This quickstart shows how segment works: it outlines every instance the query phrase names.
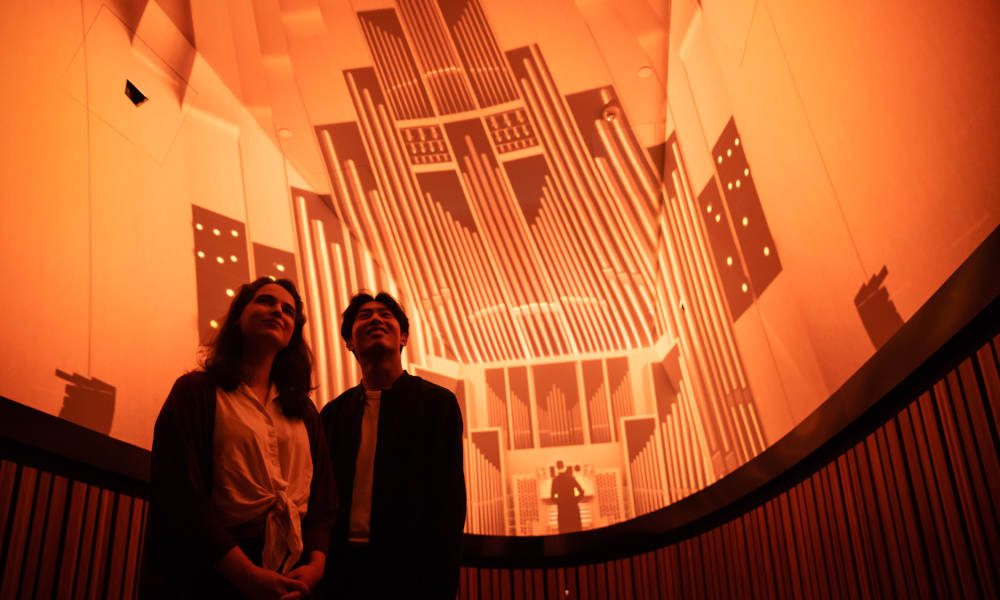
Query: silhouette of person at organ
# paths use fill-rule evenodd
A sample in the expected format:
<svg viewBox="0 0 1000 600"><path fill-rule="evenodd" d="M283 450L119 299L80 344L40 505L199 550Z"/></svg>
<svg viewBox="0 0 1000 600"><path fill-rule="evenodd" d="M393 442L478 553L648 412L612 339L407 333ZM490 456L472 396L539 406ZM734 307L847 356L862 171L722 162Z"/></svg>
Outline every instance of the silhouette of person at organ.
<svg viewBox="0 0 1000 600"><path fill-rule="evenodd" d="M566 466L563 471L563 461L557 461L556 467L559 472L552 480L550 499L557 505L558 525L559 534L582 530L582 526L579 505L583 499L585 491L573 475L573 466Z"/></svg>

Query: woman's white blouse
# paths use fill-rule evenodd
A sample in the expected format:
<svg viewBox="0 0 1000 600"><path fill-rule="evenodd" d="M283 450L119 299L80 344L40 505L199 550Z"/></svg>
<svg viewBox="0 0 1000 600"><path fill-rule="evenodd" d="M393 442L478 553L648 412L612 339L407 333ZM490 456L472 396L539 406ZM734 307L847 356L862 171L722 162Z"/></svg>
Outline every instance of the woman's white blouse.
<svg viewBox="0 0 1000 600"><path fill-rule="evenodd" d="M223 516L225 526L230 527L250 523L264 523L263 567L285 573L294 566L302 554L303 546L300 521L307 511L313 469L308 434L303 420L286 418L282 412L275 386L270 387L266 403L261 403L248 386L243 384L231 393L217 387L213 448L213 479L212 500Z"/></svg>

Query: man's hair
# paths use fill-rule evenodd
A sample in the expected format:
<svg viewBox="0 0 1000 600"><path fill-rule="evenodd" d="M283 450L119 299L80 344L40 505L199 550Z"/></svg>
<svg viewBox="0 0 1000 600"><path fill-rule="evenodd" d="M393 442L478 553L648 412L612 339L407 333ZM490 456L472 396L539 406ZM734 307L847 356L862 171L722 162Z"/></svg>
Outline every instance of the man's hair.
<svg viewBox="0 0 1000 600"><path fill-rule="evenodd" d="M399 324L401 333L408 334L409 328L409 321L405 313L397 301L389 293L381 292L374 296L367 292L358 292L350 301L343 314L341 330L341 335L345 342L351 342L353 325L361 306L369 302L378 302L385 306L394 316Z"/></svg>
<svg viewBox="0 0 1000 600"><path fill-rule="evenodd" d="M301 298L291 280L262 277L239 288L232 301L216 336L207 346L201 365L221 388L228 391L236 390L243 378L241 367L243 347L243 337L240 327L240 318L244 310L263 286L274 283L287 290L294 300L295 308L294 329L288 345L276 354L271 370L270 377L278 391L278 398L285 416L292 418L301 418L310 393L312 356L303 338L303 328L306 321Z"/></svg>

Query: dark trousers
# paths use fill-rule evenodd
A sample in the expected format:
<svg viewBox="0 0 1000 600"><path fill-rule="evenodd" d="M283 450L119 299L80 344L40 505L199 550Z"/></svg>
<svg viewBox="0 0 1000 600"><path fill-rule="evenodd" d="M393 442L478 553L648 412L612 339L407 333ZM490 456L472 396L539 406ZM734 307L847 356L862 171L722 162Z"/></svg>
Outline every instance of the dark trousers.
<svg viewBox="0 0 1000 600"><path fill-rule="evenodd" d="M408 577L402 573L406 571L405 566L380 554L375 546L365 543L350 543L331 553L326 564L325 577L315 596L323 599L374 600L421 597L414 593L413 581L407 582Z"/></svg>

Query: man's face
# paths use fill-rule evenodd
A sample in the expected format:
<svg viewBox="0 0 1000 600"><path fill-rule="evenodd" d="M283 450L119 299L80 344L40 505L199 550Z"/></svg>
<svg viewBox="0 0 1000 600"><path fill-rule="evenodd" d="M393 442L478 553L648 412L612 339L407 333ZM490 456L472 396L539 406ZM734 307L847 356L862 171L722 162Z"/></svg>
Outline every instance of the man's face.
<svg viewBox="0 0 1000 600"><path fill-rule="evenodd" d="M354 321L351 333L351 339L347 344L347 350L354 352L356 356L366 356L388 352L399 352L402 346L406 344L408 336L400 331L399 323L389 308L377 301L369 301L361 306Z"/></svg>

